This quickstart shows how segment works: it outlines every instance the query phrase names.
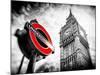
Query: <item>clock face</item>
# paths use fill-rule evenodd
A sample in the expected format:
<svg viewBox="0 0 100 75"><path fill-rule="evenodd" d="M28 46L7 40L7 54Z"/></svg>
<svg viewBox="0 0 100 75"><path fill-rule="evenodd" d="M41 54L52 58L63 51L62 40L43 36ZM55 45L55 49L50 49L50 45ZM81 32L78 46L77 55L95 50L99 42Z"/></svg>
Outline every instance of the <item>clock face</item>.
<svg viewBox="0 0 100 75"><path fill-rule="evenodd" d="M65 32L64 34L67 36L71 33L71 28L68 28Z"/></svg>

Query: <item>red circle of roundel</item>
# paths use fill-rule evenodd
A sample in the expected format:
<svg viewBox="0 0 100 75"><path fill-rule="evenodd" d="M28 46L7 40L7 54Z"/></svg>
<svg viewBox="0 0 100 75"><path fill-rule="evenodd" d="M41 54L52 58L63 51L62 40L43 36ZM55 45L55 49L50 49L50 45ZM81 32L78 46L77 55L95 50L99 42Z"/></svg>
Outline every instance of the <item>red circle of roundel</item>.
<svg viewBox="0 0 100 75"><path fill-rule="evenodd" d="M46 48L42 46L41 46L36 37L34 33L35 32L29 31L29 34L33 44L34 44L38 51L44 55L48 55L52 52L51 48L47 47ZM39 29L45 34L48 40L48 43L49 41L52 45L51 39L48 33L41 25L36 23L32 23L32 27L36 29L36 30Z"/></svg>

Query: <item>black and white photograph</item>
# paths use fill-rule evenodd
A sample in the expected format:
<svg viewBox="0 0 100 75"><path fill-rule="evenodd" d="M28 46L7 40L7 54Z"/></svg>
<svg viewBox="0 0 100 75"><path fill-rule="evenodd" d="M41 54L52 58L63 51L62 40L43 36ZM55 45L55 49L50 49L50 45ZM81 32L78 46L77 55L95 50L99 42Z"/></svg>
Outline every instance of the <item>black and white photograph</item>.
<svg viewBox="0 0 100 75"><path fill-rule="evenodd" d="M11 0L11 25L10 37L11 35L11 55L10 53L11 61L10 59L11 73L12 75L21 74L26 74L43 73L69 71L88 70L92 70L96 69L96 6L94 5L73 4L65 3L59 3L45 2L27 1L23 1Z"/></svg>

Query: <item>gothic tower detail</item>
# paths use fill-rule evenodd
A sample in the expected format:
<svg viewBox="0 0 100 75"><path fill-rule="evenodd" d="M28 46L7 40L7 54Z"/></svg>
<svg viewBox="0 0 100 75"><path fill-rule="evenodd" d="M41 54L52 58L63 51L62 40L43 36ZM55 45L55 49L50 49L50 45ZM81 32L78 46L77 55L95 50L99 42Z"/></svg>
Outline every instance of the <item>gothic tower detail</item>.
<svg viewBox="0 0 100 75"><path fill-rule="evenodd" d="M73 70L77 70L81 69L79 70L87 69L91 69L93 68L91 59L89 51L89 46L87 38L87 35L85 31L78 22L72 13L71 9L68 17L66 20L67 20L67 21L65 25L61 28L60 33L60 46L61 58L60 56L61 60L60 58L61 67L60 65L61 71Z"/></svg>

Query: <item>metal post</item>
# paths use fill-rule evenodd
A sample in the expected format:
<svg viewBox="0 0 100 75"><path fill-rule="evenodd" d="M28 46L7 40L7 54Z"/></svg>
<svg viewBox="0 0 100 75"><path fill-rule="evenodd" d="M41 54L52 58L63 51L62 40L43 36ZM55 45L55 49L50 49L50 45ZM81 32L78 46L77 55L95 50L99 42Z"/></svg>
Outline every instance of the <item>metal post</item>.
<svg viewBox="0 0 100 75"><path fill-rule="evenodd" d="M22 65L24 60L24 55L23 55L20 66L19 66L17 74L19 74L21 70Z"/></svg>
<svg viewBox="0 0 100 75"><path fill-rule="evenodd" d="M34 69L36 61L36 58L37 54L36 53L32 51L32 54L29 61L28 67L26 73L34 73Z"/></svg>

